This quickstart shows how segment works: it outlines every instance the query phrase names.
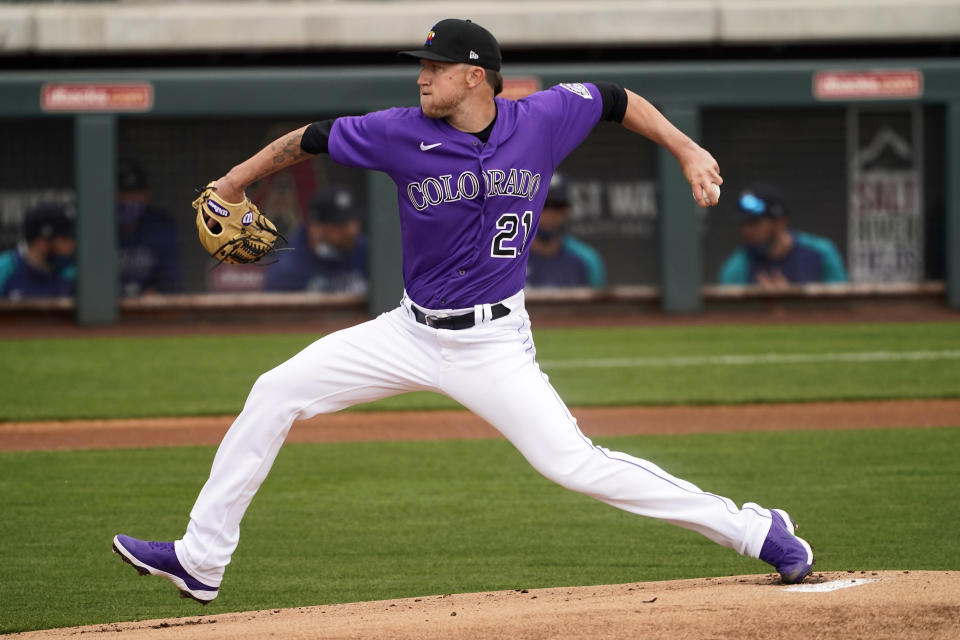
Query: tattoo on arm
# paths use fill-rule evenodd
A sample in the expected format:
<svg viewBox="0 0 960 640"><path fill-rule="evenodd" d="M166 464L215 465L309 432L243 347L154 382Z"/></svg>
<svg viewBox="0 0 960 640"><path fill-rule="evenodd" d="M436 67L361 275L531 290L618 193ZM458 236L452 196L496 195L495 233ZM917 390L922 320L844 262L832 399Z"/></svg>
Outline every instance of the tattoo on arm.
<svg viewBox="0 0 960 640"><path fill-rule="evenodd" d="M262 149L253 156L231 170L232 184L242 191L245 187L284 168L293 165L312 155L302 150L300 145L306 125L279 138Z"/></svg>
<svg viewBox="0 0 960 640"><path fill-rule="evenodd" d="M295 163L307 157L309 155L301 149L301 142L303 134L303 129L299 129L280 138L271 144L269 148L272 153L272 168L274 171Z"/></svg>

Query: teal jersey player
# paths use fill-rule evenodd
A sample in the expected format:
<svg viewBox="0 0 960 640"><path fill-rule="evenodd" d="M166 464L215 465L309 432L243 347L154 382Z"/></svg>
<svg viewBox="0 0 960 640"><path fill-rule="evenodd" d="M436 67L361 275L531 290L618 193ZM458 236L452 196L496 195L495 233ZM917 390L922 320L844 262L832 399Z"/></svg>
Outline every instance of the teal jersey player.
<svg viewBox="0 0 960 640"><path fill-rule="evenodd" d="M784 199L779 190L770 185L758 183L744 190L737 201L737 208L743 216L740 225L741 246L721 265L718 280L722 285L739 285L782 286L792 284L821 283L841 283L849 281L843 260L833 243L828 239L808 233L789 229Z"/></svg>
<svg viewBox="0 0 960 640"><path fill-rule="evenodd" d="M816 282L829 283L842 283L848 281L847 273L841 256L833 243L828 239L804 232L795 231L791 233L793 240L793 248L783 257L777 260L750 250L750 246L741 247L724 262L720 269L719 283L726 285L743 285L756 283L758 274L777 271L788 281L797 284Z"/></svg>

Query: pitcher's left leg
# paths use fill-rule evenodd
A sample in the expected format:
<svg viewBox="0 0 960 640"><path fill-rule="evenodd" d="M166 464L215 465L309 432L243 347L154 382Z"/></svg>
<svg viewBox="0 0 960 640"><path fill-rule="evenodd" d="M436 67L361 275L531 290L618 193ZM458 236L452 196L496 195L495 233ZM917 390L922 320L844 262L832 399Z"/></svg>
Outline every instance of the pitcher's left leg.
<svg viewBox="0 0 960 640"><path fill-rule="evenodd" d="M675 477L649 461L594 445L579 429L575 420L530 355L528 364L518 366L517 362L501 362L483 367L465 367L446 376L445 392L497 428L541 474L566 488L586 494L626 511L663 520L697 532L744 555L759 557L767 533L771 527L771 511L749 503L740 508L728 498L703 491L691 483Z"/></svg>

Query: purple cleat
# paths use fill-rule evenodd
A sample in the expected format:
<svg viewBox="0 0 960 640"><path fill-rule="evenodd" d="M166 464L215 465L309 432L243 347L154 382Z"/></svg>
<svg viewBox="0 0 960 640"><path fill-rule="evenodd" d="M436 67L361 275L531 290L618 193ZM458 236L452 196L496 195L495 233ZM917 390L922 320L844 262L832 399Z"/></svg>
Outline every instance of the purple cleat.
<svg viewBox="0 0 960 640"><path fill-rule="evenodd" d="M770 529L763 544L760 554L760 559L774 566L779 574L784 584L793 584L801 582L811 571L814 560L813 550L809 543L795 535L796 526L785 511L778 509L770 510L772 521Z"/></svg>
<svg viewBox="0 0 960 640"><path fill-rule="evenodd" d="M168 579L180 590L182 598L191 598L205 605L217 597L218 587L211 587L203 584L188 573L178 560L173 542L164 542L144 541L124 535L116 535L113 540L113 551L121 556L122 560L134 566L141 576L150 574Z"/></svg>

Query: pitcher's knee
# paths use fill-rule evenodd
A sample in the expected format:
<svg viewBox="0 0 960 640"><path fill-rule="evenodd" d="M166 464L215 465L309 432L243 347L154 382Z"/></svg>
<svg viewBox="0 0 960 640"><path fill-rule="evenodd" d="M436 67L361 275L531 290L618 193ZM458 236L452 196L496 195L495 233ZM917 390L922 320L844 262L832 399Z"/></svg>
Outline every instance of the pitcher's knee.
<svg viewBox="0 0 960 640"><path fill-rule="evenodd" d="M289 377L283 369L283 365L279 366L260 375L250 390L246 403L247 406L263 402L269 403L276 411L283 411L283 405L297 405L295 391L298 381Z"/></svg>
<svg viewBox="0 0 960 640"><path fill-rule="evenodd" d="M287 384L282 373L282 366L270 370L260 375L251 389L250 395L266 396L275 398L282 393L285 389L289 389L289 384Z"/></svg>

